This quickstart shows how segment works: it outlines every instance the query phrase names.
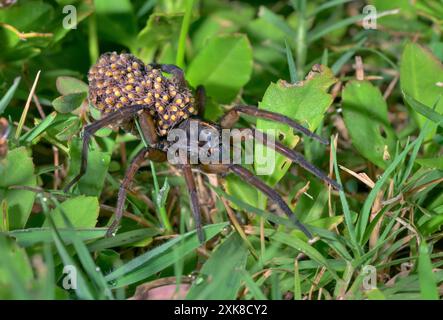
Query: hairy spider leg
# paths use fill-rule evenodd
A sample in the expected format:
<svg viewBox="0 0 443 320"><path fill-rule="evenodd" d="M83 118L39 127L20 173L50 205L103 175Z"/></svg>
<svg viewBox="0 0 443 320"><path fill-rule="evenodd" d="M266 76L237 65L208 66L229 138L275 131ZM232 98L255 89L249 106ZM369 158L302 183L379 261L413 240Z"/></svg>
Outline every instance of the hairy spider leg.
<svg viewBox="0 0 443 320"><path fill-rule="evenodd" d="M69 192L70 188L80 180L82 176L86 173L89 141L90 141L92 135L100 129L109 125L117 122L122 121L129 119L135 115L138 111L149 108L147 105L132 105L119 110L113 112L106 116L102 119L96 121L89 125L84 128L83 139L83 145L82 150L80 171L78 175L73 178L69 184L64 188L64 192Z"/></svg>
<svg viewBox="0 0 443 320"><path fill-rule="evenodd" d="M233 164L228 166L229 171L235 174L248 183L254 186L266 195L270 199L280 207L280 208L297 227L310 239L312 238L312 234L308 230L298 219L283 199L274 189L270 187L257 177L250 171L240 165Z"/></svg>
<svg viewBox="0 0 443 320"><path fill-rule="evenodd" d="M114 220L108 229L106 236L109 237L113 235L121 221L123 215L124 205L126 199L127 191L131 182L145 159L151 160L157 162L164 162L168 159L164 152L157 149L147 147L142 149L136 154L127 168L122 182L119 188L117 204Z"/></svg>
<svg viewBox="0 0 443 320"><path fill-rule="evenodd" d="M195 95L196 97L196 107L198 112L198 116L199 116L204 119L206 100L206 91L203 85L198 85L200 86L197 86Z"/></svg>
<svg viewBox="0 0 443 320"><path fill-rule="evenodd" d="M283 199L274 189L270 187L257 177L250 171L240 165L234 164L219 164L215 165L201 165L199 166L204 172L209 173L218 173L216 174L231 172L238 176L243 180L252 185L262 192L270 199L279 206L279 207L298 228L310 239L312 238L312 234L309 231L298 219Z"/></svg>
<svg viewBox="0 0 443 320"><path fill-rule="evenodd" d="M287 147L278 141L274 141L268 140L267 135L263 132L256 129L242 128L241 127L240 131L248 132L248 135L244 138L251 139L255 139L262 144L271 148L288 158L299 165L303 168L317 177L330 185L337 190L342 190L342 188L336 181L332 179L315 166L308 162L303 156L303 155ZM260 134L256 134L257 131Z"/></svg>
<svg viewBox="0 0 443 320"><path fill-rule="evenodd" d="M225 113L222 117L219 122L223 128L230 128L238 121L240 117L240 113L242 113L259 118L276 121L282 123L287 124L295 130L304 134L307 136L316 140L323 144L327 145L330 143L325 139L312 132L308 129L286 116L273 112L259 109L254 106L243 105L239 106L236 106L231 109Z"/></svg>
<svg viewBox="0 0 443 320"><path fill-rule="evenodd" d="M184 71L179 67L175 65L171 64L163 64L151 63L150 66L155 69L159 69L163 72L171 74L179 85L181 87L186 87L186 82L184 74Z"/></svg>
<svg viewBox="0 0 443 320"><path fill-rule="evenodd" d="M149 145L149 146L153 146L157 144L159 139L157 134L156 127L155 123L151 115L148 111L145 111L140 114L138 114L138 118L140 126L141 132L145 140Z"/></svg>

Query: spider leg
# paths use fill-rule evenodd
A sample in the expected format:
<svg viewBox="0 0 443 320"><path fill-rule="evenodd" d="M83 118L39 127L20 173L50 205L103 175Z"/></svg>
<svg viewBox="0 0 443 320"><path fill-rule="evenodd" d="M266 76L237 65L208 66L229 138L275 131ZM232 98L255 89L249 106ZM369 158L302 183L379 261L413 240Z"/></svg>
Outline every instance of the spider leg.
<svg viewBox="0 0 443 320"><path fill-rule="evenodd" d="M204 118L205 109L206 101L206 91L203 85L199 85L196 89L196 108L198 111L198 115L202 118Z"/></svg>
<svg viewBox="0 0 443 320"><path fill-rule="evenodd" d="M306 170L316 176L320 179L329 184L337 190L342 190L342 188L336 181L332 179L315 166L308 162L303 156L303 155L287 147L278 141L274 141L268 140L268 137L265 133L255 129L243 128L239 131L244 131L250 133L245 137L248 139L255 139L262 144L271 148L288 158L299 165ZM260 134L255 134L258 132Z"/></svg>
<svg viewBox="0 0 443 320"><path fill-rule="evenodd" d="M160 69L163 72L171 74L179 85L181 87L186 87L186 82L184 74L184 71L179 67L175 65L171 64L163 64L151 63L149 65L156 69Z"/></svg>
<svg viewBox="0 0 443 320"><path fill-rule="evenodd" d="M153 119L151 115L148 111L145 111L138 115L138 117L141 131L142 131L143 136L147 142L150 146L154 146L158 141L158 136L156 131L156 127Z"/></svg>
<svg viewBox="0 0 443 320"><path fill-rule="evenodd" d="M166 154L159 150L151 148L143 148L136 154L126 170L124 178L119 188L117 204L114 220L107 231L106 236L109 237L113 235L121 220L123 215L124 205L126 198L127 190L136 173L146 158L150 160L158 162L162 162L166 161Z"/></svg>
<svg viewBox="0 0 443 320"><path fill-rule="evenodd" d="M189 164L183 164L182 168L187 187L188 192L191 200L191 208L196 226L198 238L201 244L205 241L205 236L202 229L201 216L199 204L197 191L191 167Z"/></svg>
<svg viewBox="0 0 443 320"><path fill-rule="evenodd" d="M323 144L328 145L329 143L327 140L319 136L303 126L286 116L273 112L265 110L259 109L254 106L243 105L239 106L236 106L226 112L224 116L220 119L220 123L223 128L230 128L238 121L240 117L240 113L242 113L259 118L276 121L282 123L286 124L291 127L295 130L300 132L311 138L315 139Z"/></svg>
<svg viewBox="0 0 443 320"><path fill-rule="evenodd" d="M297 218L289 207L280 195L272 188L267 185L261 180L255 176L252 172L245 168L240 165L233 164L229 166L229 171L237 175L242 179L255 187L265 194L267 197L277 204L280 208L297 227L310 239L312 238L312 234L308 230Z"/></svg>
<svg viewBox="0 0 443 320"><path fill-rule="evenodd" d="M146 107L145 105L135 105L126 107L121 110L115 111L106 116L102 119L96 121L89 125L84 128L83 139L81 162L80 170L79 174L72 179L66 186L63 192L67 193L72 186L79 181L81 177L85 174L87 166L87 162L88 150L89 142L93 134L100 129L109 125L116 122L126 120L134 116L134 114Z"/></svg>

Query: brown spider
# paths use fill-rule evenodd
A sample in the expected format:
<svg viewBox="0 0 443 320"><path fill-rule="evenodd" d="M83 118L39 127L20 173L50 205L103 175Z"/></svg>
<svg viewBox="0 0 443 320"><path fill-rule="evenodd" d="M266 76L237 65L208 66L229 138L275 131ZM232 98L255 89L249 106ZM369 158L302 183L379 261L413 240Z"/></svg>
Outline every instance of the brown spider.
<svg viewBox="0 0 443 320"><path fill-rule="evenodd" d="M195 168L207 173L225 174L233 173L254 186L277 204L282 211L311 239L311 234L299 221L280 195L251 172L239 164L227 163L193 163L189 160L193 153L199 152L200 143L195 151L190 148L192 129L198 138L204 131L208 142L220 137L224 128L232 128L242 114L283 123L304 134L325 144L328 142L286 116L246 105L236 106L227 111L217 124L202 119L204 104L204 91L202 87L197 88L195 97L188 87L182 70L177 66L165 64L154 64L146 65L131 54L104 53L88 73L90 102L104 114L103 118L85 127L80 172L65 188L66 193L86 173L88 147L91 136L98 130L106 126L121 127L125 130L138 135L135 124L137 119L143 139L150 145L137 153L128 167L119 190L115 218L108 230L107 236L113 235L122 218L127 189L134 176L145 158L157 162L165 162L170 148L174 144L181 155L181 163L175 165L182 169L191 201L191 207L195 222L199 240L204 242L197 191L192 171ZM300 154L277 141L272 142L263 132L258 139L254 134L255 130L250 132L243 138L247 140L255 139L282 154L336 189L341 189L340 185L310 163ZM186 136L186 143L178 143L167 138L172 129L182 129ZM215 143L205 152L215 154L224 148L221 144ZM170 78L165 77L163 73L171 74Z"/></svg>

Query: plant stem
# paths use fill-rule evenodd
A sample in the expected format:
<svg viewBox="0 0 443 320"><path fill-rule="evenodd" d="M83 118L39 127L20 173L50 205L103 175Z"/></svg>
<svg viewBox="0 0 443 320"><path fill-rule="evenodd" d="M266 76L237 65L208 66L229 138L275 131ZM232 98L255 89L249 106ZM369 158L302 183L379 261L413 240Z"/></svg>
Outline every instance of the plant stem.
<svg viewBox="0 0 443 320"><path fill-rule="evenodd" d="M97 61L99 54L99 47L97 35L97 31L96 18L95 14L92 14L88 19L89 49L90 62L93 64Z"/></svg>
<svg viewBox="0 0 443 320"><path fill-rule="evenodd" d="M39 70L36 76L32 87L30 92L24 109L21 116L17 129L15 136L15 139L18 140L19 138L28 112L32 98L34 94L39 78L40 74L41 71Z"/></svg>
<svg viewBox="0 0 443 320"><path fill-rule="evenodd" d="M155 203L159 212L161 220L163 225L167 231L172 231L172 227L168 217L167 214L166 209L164 205L160 205L160 197L159 195L160 191L158 182L154 163L150 161L151 170L153 178L155 194Z"/></svg>
<svg viewBox="0 0 443 320"><path fill-rule="evenodd" d="M183 18L180 34L179 38L178 45L176 60L176 65L183 69L184 66L184 62L186 47L186 40L191 20L193 7L194 5L194 0L186 0L185 14Z"/></svg>

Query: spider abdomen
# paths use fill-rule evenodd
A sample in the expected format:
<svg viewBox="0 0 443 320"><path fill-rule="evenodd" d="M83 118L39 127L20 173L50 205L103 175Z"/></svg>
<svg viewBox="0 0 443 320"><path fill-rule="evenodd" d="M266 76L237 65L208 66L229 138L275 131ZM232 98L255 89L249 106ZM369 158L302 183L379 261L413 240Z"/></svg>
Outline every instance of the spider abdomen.
<svg viewBox="0 0 443 320"><path fill-rule="evenodd" d="M89 88L89 97L91 104L103 113L109 113L136 104L147 105L155 123L159 136L165 136L169 129L196 112L192 93L187 87L183 88L172 79L166 78L161 71L144 64L141 60L130 54L119 54L113 52L103 54L96 64L92 66L88 74Z"/></svg>

